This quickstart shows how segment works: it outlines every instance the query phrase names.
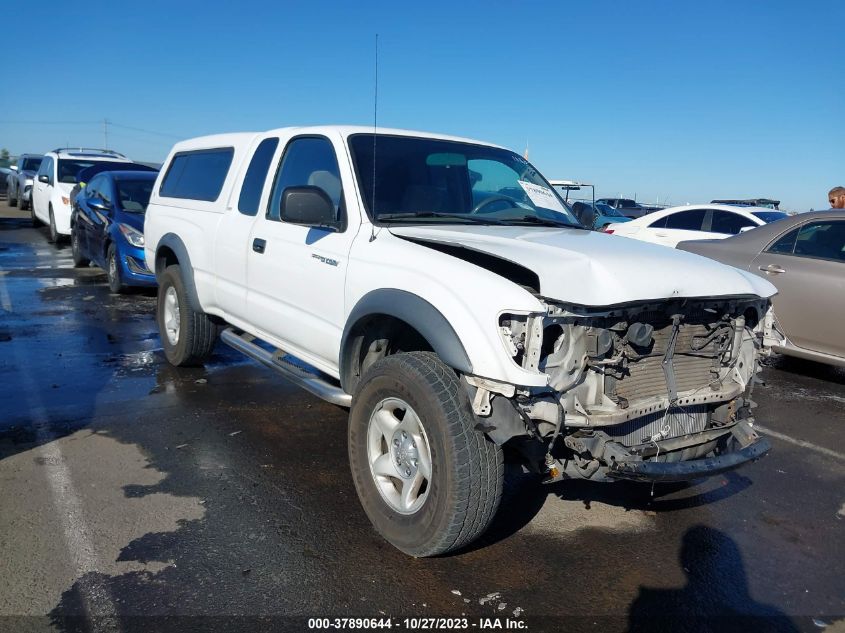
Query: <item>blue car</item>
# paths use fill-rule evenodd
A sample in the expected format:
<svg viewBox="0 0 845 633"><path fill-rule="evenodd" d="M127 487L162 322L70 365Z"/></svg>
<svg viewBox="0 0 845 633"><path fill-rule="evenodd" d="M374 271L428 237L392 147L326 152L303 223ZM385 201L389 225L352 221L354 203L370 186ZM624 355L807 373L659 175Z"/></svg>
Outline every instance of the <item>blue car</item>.
<svg viewBox="0 0 845 633"><path fill-rule="evenodd" d="M143 229L145 212L157 174L153 171L108 171L96 174L77 195L71 215L71 243L74 265L81 268L93 262L107 272L110 290L114 293L121 293L131 286L156 286L155 274L148 269L145 262Z"/></svg>

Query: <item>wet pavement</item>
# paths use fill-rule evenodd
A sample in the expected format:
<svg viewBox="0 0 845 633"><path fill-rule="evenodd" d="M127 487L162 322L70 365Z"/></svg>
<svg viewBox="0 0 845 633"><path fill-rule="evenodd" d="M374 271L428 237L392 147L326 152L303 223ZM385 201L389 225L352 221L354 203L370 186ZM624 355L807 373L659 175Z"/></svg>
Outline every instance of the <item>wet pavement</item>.
<svg viewBox="0 0 845 633"><path fill-rule="evenodd" d="M177 630L305 630L313 617L393 618L393 629L418 630L406 617L450 617L476 631L489 624L535 631L570 630L832 630L845 625L845 446L845 371L782 358L764 371L765 385L756 387L758 421L772 432L772 455L735 473L689 485L650 486L569 481L542 488L533 478L510 473L503 505L490 532L468 551L437 559L413 560L391 548L372 530L358 503L346 462L346 411L322 402L221 345L206 369L176 370L164 361L154 320L155 292L110 295L104 273L97 268L73 269L69 247L48 245L45 228L32 229L28 214L0 206L0 630L147 630L172 626Z"/></svg>

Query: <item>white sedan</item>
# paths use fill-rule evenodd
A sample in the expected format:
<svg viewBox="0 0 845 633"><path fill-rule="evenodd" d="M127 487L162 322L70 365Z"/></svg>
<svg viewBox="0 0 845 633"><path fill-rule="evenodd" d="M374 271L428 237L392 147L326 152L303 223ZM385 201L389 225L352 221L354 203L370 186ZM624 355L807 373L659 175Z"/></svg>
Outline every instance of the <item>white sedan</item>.
<svg viewBox="0 0 845 633"><path fill-rule="evenodd" d="M606 232L667 246L674 247L681 241L726 238L752 228L787 217L786 213L768 208L748 207L712 204L673 207L654 212L626 223L611 224L606 228Z"/></svg>

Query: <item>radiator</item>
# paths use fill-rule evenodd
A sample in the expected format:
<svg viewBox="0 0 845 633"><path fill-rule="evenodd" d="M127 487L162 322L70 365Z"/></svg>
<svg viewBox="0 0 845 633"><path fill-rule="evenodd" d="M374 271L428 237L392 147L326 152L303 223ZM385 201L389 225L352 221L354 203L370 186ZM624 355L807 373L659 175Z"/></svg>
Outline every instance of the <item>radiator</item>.
<svg viewBox="0 0 845 633"><path fill-rule="evenodd" d="M600 429L625 446L632 446L647 443L654 435L661 434L661 439L672 438L703 431L707 427L708 419L708 405L703 405L680 408L676 406L667 411L657 412L616 425L605 427Z"/></svg>

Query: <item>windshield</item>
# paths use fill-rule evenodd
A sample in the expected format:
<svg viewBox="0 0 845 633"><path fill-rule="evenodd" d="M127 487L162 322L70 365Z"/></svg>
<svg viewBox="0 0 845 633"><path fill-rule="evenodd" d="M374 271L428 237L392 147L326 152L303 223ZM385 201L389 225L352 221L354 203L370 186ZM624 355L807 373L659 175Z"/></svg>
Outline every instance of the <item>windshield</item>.
<svg viewBox="0 0 845 633"><path fill-rule="evenodd" d="M150 198L155 179L132 180L128 179L116 179L116 185L121 207L126 211L137 213L144 213Z"/></svg>
<svg viewBox="0 0 845 633"><path fill-rule="evenodd" d="M112 163L113 161L76 160L65 159L60 159L58 162L58 182L73 184L77 183L77 178L78 174L81 170L92 166L96 164L107 163Z"/></svg>
<svg viewBox="0 0 845 633"><path fill-rule="evenodd" d="M25 158L19 168L20 171L32 171L34 172L38 170L42 161L41 157L36 158Z"/></svg>
<svg viewBox="0 0 845 633"><path fill-rule="evenodd" d="M597 202L595 205L596 208L599 213L605 216L614 217L626 217L620 212L616 209L606 204Z"/></svg>
<svg viewBox="0 0 845 633"><path fill-rule="evenodd" d="M773 222L785 218L789 216L786 213L778 211L773 211L769 212L764 211L760 212L752 212L754 216L755 216L767 223Z"/></svg>
<svg viewBox="0 0 845 633"><path fill-rule="evenodd" d="M444 140L397 136L377 135L375 144L376 166L373 165L374 134L359 134L351 137L349 141L356 173L368 213L376 222L406 222L511 224L537 224L581 227L559 196L542 176L524 159L511 151L485 146Z"/></svg>

